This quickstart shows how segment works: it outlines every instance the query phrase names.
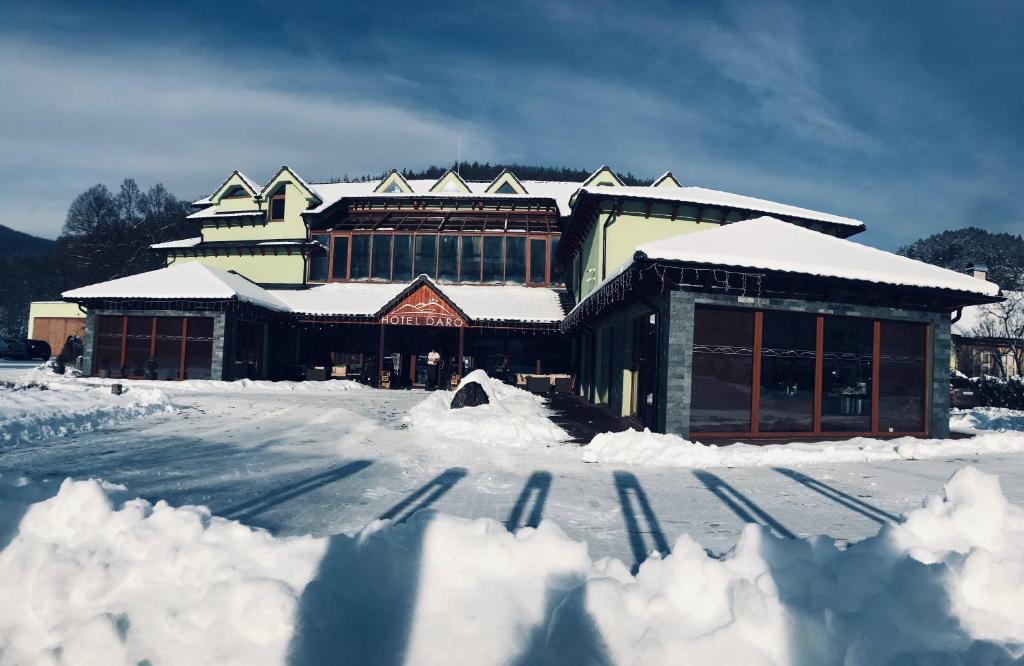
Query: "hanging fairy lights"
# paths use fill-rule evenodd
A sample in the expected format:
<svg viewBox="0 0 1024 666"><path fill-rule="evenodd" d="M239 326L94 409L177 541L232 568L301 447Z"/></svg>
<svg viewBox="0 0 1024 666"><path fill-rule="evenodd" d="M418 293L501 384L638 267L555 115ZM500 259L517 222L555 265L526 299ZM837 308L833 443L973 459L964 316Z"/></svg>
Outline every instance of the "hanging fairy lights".
<svg viewBox="0 0 1024 666"><path fill-rule="evenodd" d="M641 268L631 267L609 279L581 301L563 320L562 330L567 331L598 315L610 306L626 301L634 290L634 285L651 283L655 292L697 288L755 298L763 296L765 274L716 268L682 267L653 263Z"/></svg>

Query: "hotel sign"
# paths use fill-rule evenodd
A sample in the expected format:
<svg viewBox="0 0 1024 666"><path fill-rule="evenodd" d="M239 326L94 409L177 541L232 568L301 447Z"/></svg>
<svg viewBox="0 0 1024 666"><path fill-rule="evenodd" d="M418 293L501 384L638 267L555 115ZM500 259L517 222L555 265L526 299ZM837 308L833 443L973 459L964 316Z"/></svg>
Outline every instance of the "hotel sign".
<svg viewBox="0 0 1024 666"><path fill-rule="evenodd" d="M422 326L438 328L460 328L466 326L462 316L433 290L426 286L422 286L400 302L391 310L382 316L381 323L388 325L413 326Z"/></svg>

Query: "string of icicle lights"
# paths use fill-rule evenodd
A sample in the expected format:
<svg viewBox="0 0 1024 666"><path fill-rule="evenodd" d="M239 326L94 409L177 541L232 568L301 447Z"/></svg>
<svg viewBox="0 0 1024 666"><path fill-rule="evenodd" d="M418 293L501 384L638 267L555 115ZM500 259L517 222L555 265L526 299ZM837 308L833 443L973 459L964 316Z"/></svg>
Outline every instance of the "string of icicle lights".
<svg viewBox="0 0 1024 666"><path fill-rule="evenodd" d="M658 264L652 264L641 269L630 269L613 278L590 295L567 315L563 323L563 330L568 330L591 318L610 306L624 301L633 288L634 282L639 282L653 275L657 279L660 289L704 288L708 285L713 290L737 293L742 296L762 297L765 274L715 268L671 267ZM678 276L669 275L670 271Z"/></svg>

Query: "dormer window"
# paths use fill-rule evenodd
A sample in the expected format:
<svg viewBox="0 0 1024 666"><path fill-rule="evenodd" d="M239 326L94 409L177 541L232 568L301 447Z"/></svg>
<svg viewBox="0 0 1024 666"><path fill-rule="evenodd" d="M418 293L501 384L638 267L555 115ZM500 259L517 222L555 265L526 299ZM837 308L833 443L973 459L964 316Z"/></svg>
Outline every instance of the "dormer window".
<svg viewBox="0 0 1024 666"><path fill-rule="evenodd" d="M225 194L223 198L241 198L248 197L251 195L249 193L244 187L236 185L229 189Z"/></svg>
<svg viewBox="0 0 1024 666"><path fill-rule="evenodd" d="M269 217L270 221L283 221L285 218L285 196L283 192L274 195L270 198L269 207Z"/></svg>
<svg viewBox="0 0 1024 666"><path fill-rule="evenodd" d="M394 182L383 191L386 193L400 193L403 191L398 182Z"/></svg>
<svg viewBox="0 0 1024 666"><path fill-rule="evenodd" d="M505 182L497 188L496 193L505 194L517 194L517 192L513 186L509 182Z"/></svg>

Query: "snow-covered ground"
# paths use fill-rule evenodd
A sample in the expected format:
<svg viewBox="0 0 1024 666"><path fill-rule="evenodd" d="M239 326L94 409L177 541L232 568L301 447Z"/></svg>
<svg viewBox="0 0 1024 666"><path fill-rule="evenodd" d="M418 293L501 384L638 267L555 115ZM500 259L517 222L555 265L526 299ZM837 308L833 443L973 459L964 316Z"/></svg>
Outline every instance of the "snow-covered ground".
<svg viewBox="0 0 1024 666"><path fill-rule="evenodd" d="M1003 494L1014 504L1024 504L1024 453L960 448L937 456L790 457L750 466L685 468L645 461L584 463L585 449L555 441L502 448L483 427L476 440L411 423L410 411L429 396L421 391L379 391L336 383L289 385L166 384L125 382L129 390L159 390L177 410L61 437L0 446L0 549L15 535L17 523L38 514L30 543L0 551L0 566L16 566L18 587L53 559L64 564L52 590L68 583L86 608L66 617L54 606L41 622L65 622L30 636L78 636L76 645L126 646L125 637L146 636L153 651L165 639L142 629L155 614L174 620L166 632L201 642L228 634L263 647L237 646L238 657L259 655L248 663L277 663L289 644L313 664L340 636L330 617L311 635L294 636L289 611L297 603L301 628L322 608L352 608L345 617L366 632L368 619L385 616L403 625L394 647L421 656L415 663L441 663L445 646L475 643L433 643L441 618L466 617L462 630L487 632L494 651L469 663L495 663L542 643L554 608L569 598L555 638L621 660L633 655L642 663L663 663L666 645L702 664L712 660L716 646L736 646L733 662L835 663L836 650L849 648L861 612L881 618L864 629L856 663L879 663L878 631L891 629L898 610L933 633L925 637L907 623L897 627L910 647L986 652L986 644L971 648L967 636L1002 641L1007 630L1022 645L1024 634L978 612L975 591L987 584L1007 591L992 602L1017 607L1021 583L998 567L1024 568L998 541L1006 526L983 517L1003 510L988 482L969 475L951 493L967 508L958 513L940 503L918 515L917 524L946 521L941 528L907 528L836 556L821 542L766 540L743 525L757 522L779 537L828 535L841 546L871 537L937 493L955 471L968 465L999 476ZM139 586L150 576L162 586L131 598L131 585L109 596L89 587L98 552L115 559ZM112 514L104 493L115 492L114 508L127 497L209 507L212 514L271 531L277 539L207 518L203 511L139 505ZM844 638L798 641L779 637L820 635L823 608L844 594L852 601L831 611ZM55 494L63 478L100 478L123 492L73 483L49 509L26 509L26 502ZM174 599L175 576L184 571L215 592L208 605L185 606L200 593L187 585ZM958 415L974 429L1013 424L1012 414ZM677 646L673 641L704 635L732 613L740 617L715 639ZM677 555L644 567L636 580L628 572L653 549ZM950 597L949 577L962 576L970 563L971 590ZM799 617L780 614L778 595L799 599ZM698 580L712 596L698 608L686 605ZM510 536L504 529L538 524L542 519L558 525ZM223 653L197 652L191 663L230 661ZM151 564L140 553L177 553L178 560ZM371 525L378 517L409 525L398 532ZM125 659L137 661L159 652L130 648ZM795 579L807 570L823 587L813 589ZM937 571L906 561L908 551L917 561L946 563ZM949 551L967 552L972 544L988 553L965 559ZM147 609L137 600L153 592L163 600ZM1000 520L1017 527L1020 514L1007 508ZM107 381L74 380L105 393ZM742 540L731 560L708 560L733 549ZM306 580L320 571L321 581L303 590ZM621 566L597 561L607 555L623 561ZM0 632L13 621L0 610ZM985 437L1014 442L1013 432ZM362 663L386 656L363 651ZM412 585L422 601L409 608ZM240 588L227 584L234 575L246 581ZM983 562L999 564L990 576Z"/></svg>

